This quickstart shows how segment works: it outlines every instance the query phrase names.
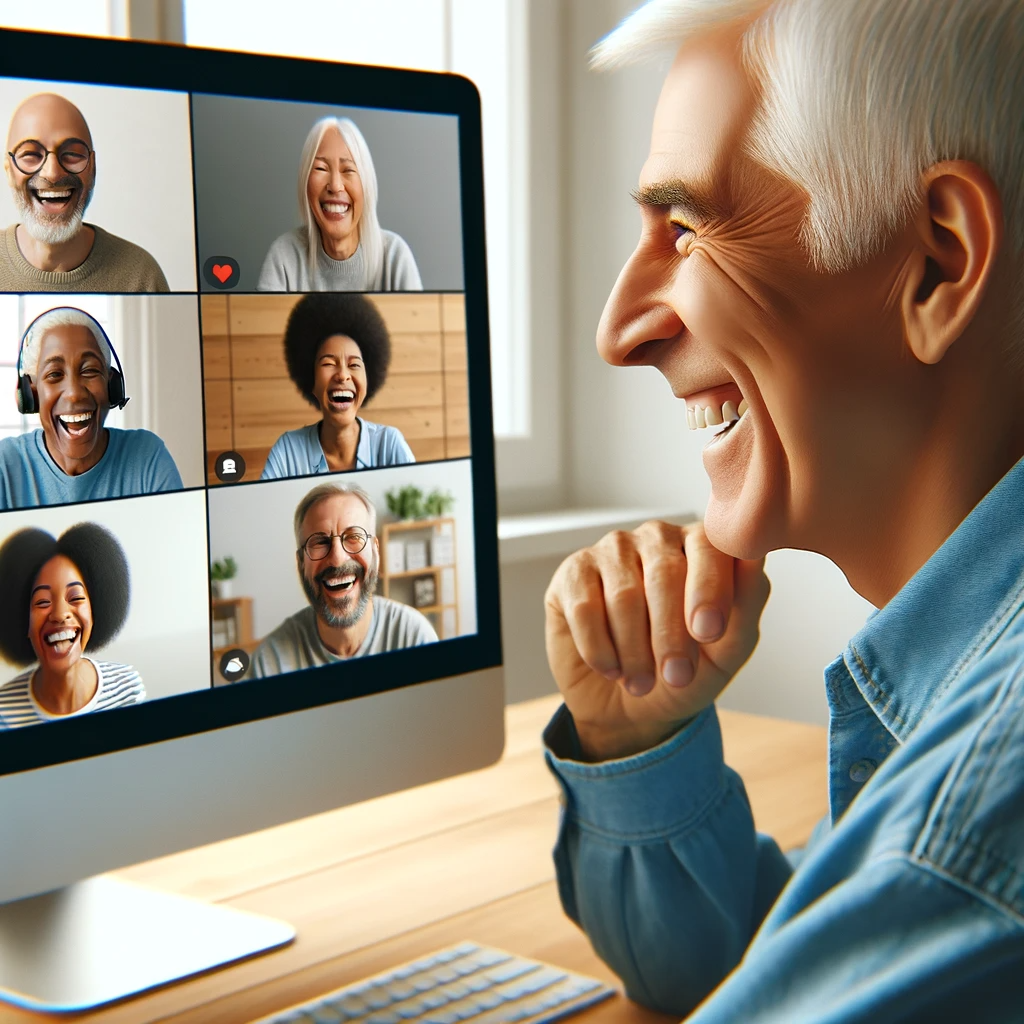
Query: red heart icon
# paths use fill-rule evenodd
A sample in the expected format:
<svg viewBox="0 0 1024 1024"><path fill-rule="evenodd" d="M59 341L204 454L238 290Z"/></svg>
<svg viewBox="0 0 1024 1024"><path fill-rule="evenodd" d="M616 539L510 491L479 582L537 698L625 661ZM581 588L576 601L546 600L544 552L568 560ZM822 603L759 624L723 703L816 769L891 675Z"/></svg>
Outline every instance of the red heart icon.
<svg viewBox="0 0 1024 1024"><path fill-rule="evenodd" d="M215 264L212 268L212 273L222 284L226 282L228 278L232 275L233 271L232 267L228 265Z"/></svg>

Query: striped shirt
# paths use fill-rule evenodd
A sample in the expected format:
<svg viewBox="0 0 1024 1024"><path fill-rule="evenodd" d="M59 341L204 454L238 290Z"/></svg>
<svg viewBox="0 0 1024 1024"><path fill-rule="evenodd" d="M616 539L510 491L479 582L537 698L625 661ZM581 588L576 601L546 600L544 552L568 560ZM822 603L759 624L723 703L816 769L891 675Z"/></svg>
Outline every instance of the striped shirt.
<svg viewBox="0 0 1024 1024"><path fill-rule="evenodd" d="M88 659L97 670L98 682L96 692L86 705L69 715L55 715L45 710L37 701L32 691L31 682L37 667L32 667L0 687L0 730L16 728L139 703L146 699L146 692L140 675L133 667L111 662L98 662Z"/></svg>

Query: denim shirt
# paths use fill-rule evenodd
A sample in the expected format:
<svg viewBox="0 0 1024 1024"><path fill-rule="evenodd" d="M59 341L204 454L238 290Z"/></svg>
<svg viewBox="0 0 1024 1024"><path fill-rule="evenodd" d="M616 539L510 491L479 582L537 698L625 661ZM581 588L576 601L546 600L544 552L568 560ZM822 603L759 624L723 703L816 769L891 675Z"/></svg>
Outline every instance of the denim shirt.
<svg viewBox="0 0 1024 1024"><path fill-rule="evenodd" d="M319 422L284 433L270 449L260 480L269 480L317 474L325 474L330 472L319 438ZM399 430L392 426L378 424L358 418L360 433L356 452L354 469L358 470L413 463L416 461L411 449Z"/></svg>
<svg viewBox="0 0 1024 1024"><path fill-rule="evenodd" d="M756 832L742 782L724 763L719 728L713 706L659 747L632 757L598 764L581 764L571 716L563 706L545 731L548 761L563 790L565 806L555 857L562 904L638 1002L683 1016L706 999L690 1020L704 1024L996 1021L1024 1020L1024 459L1001 480L896 596L871 618L824 674L830 710L829 771L830 814L799 855L787 860L772 839Z"/></svg>

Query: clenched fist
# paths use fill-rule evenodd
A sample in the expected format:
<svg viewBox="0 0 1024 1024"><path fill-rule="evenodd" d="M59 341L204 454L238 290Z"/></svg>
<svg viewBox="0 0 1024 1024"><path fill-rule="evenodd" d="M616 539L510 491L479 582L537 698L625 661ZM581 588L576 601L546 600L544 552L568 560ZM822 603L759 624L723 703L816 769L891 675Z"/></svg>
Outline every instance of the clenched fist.
<svg viewBox="0 0 1024 1024"><path fill-rule="evenodd" d="M751 655L759 639L759 620L771 589L761 561L737 560L712 548L700 522L681 527L650 521L631 533L618 530L562 562L546 593L546 642L549 665L575 722L585 756L592 762L624 757L656 746L712 702Z"/></svg>

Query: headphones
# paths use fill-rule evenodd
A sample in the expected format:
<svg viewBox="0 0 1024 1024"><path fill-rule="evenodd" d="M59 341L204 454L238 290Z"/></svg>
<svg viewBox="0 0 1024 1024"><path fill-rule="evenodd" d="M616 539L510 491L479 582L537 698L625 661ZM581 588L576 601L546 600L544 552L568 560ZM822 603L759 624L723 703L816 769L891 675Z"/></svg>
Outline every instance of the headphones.
<svg viewBox="0 0 1024 1024"><path fill-rule="evenodd" d="M18 380L16 392L17 407L22 414L31 414L39 412L37 396L29 375L22 373L22 359L25 342L35 325L44 317L55 312L75 312L87 317L94 329L105 341L117 367L110 366L107 393L110 406L123 409L129 400L125 393L125 387L123 371L117 354L102 326L89 314L75 307L57 307L46 311L35 318L24 332L19 346L17 364Z"/></svg>

